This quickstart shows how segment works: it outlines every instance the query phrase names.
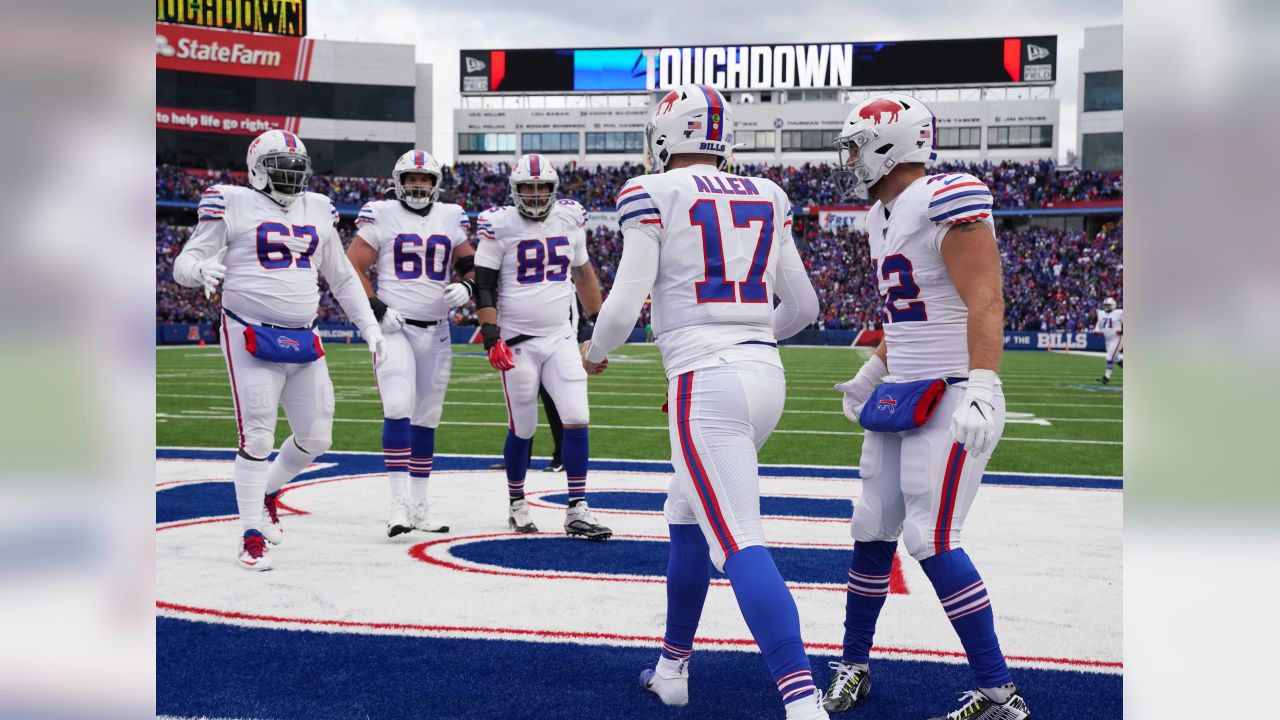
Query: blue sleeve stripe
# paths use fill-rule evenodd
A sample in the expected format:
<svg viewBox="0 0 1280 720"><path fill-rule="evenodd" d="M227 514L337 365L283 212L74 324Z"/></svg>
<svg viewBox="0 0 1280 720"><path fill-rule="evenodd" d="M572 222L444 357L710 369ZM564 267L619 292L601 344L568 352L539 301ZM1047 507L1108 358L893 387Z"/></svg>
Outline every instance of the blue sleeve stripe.
<svg viewBox="0 0 1280 720"><path fill-rule="evenodd" d="M938 215L930 216L930 220L934 222L938 222L954 216L961 215L974 211L990 210L992 206L991 203L981 203L960 208Z"/></svg>
<svg viewBox="0 0 1280 720"><path fill-rule="evenodd" d="M655 207L638 209L627 213L619 217L619 223L624 223L628 220L635 217L647 215L660 215L659 209Z"/></svg>
<svg viewBox="0 0 1280 720"><path fill-rule="evenodd" d="M225 210L225 205L208 201L203 201L198 205L199 209L214 209Z"/></svg>
<svg viewBox="0 0 1280 720"><path fill-rule="evenodd" d="M982 196L991 197L989 191L985 190L973 190L954 194L939 198L929 203L930 208L948 203L955 199L964 197L977 196Z"/></svg>
<svg viewBox="0 0 1280 720"><path fill-rule="evenodd" d="M650 195L646 193L640 193L634 195L628 196L617 203L617 209L621 210L623 206L638 200L648 200L651 201L643 205L653 206L652 200Z"/></svg>

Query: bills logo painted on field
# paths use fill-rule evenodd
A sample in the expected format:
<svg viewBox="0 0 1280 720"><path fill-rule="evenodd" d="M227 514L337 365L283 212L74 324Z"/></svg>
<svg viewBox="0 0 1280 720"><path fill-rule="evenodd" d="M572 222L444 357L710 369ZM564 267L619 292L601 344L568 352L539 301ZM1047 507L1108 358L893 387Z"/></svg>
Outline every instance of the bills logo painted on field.
<svg viewBox="0 0 1280 720"><path fill-rule="evenodd" d="M560 532L568 498L562 474L529 473L526 490L533 519L548 532L518 536L507 530L505 475L489 468L499 457L436 455L431 484L432 513L453 527L448 535L414 532L386 539L386 472L381 453L327 453L281 491L281 521L289 530L290 543L271 550L281 580L263 593L262 577L240 571L229 548L240 535L233 483L235 450L159 449L156 473L156 545L157 651L166 661L155 698L163 715L276 718L337 717L330 695L318 700L267 683L249 698L240 691L244 668L227 657L257 662L254 651L268 644L281 661L305 657L317 673L328 673L335 697L379 689L360 699L360 711L375 717L402 716L415 679L379 662L412 651L423 675L442 678L459 665L477 667L482 659L544 663L580 662L585 691L597 703L616 693L622 669L650 661L662 641L668 540L662 507L672 468L665 461L592 461L591 507L616 534L609 543L587 545ZM1119 479L987 474L976 521L1000 531L967 539L972 552L1003 558L997 616L1019 619L1002 630L1001 644L1017 674L1044 689L1037 710L1052 718L1069 714L1051 698L1068 698L1082 671L1091 673L1088 718L1117 718L1106 709L1120 706L1122 498ZM850 541L848 511L861 492L855 469L761 466L761 509L773 556L797 603L810 655L839 655ZM895 676L937 695L965 673L963 648L938 617L938 599L917 563L900 551L892 567L887 614L876 635L876 651ZM726 577L714 574L699 629L699 648L740 654L708 663L702 672L719 686L742 682L743 668L759 668L759 656ZM557 716L554 693L531 693L537 717ZM442 686L432 696L442 707L462 707L467 698ZM777 700L766 678L756 694L733 692L762 706ZM1091 553L1079 554L1073 532L1086 523L1091 529ZM356 659L377 670L366 674L348 672ZM885 714L886 720L923 716L921 712ZM717 712L713 716L737 719L760 716ZM351 567L360 568L361 583L350 583Z"/></svg>

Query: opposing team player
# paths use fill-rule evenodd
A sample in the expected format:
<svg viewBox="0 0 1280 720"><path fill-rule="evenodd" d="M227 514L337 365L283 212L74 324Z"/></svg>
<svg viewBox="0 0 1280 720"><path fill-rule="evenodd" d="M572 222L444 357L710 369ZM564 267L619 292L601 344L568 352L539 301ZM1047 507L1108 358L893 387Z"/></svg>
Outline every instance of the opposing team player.
<svg viewBox="0 0 1280 720"><path fill-rule="evenodd" d="M566 534L605 541L612 531L597 522L586 501L586 481L589 450L587 384L578 349L574 299L575 290L588 316L593 317L601 309L601 291L586 250L585 209L574 200L556 199L559 177L551 163L536 153L521 156L509 176L514 205L487 209L477 219L478 246L475 259L477 315L491 366L500 371L510 419L504 454L509 496L509 526L518 532L536 532L524 495L530 443L537 424L537 405L540 381L552 397L564 424L562 458L568 481L569 503L564 524Z"/></svg>
<svg viewBox="0 0 1280 720"><path fill-rule="evenodd" d="M174 263L174 280L187 287L203 286L209 295L222 280L222 347L230 376L239 440L233 480L243 532L239 565L250 570L270 570L273 564L265 543L279 544L284 539L275 504L280 488L330 447L335 398L319 337L312 328L320 299L317 273L323 273L335 298L366 340L376 359L383 354L383 336L354 270L347 259L335 227L338 217L329 197L305 191L312 167L305 146L294 133L274 129L256 137L248 148L249 188L216 184L204 192L198 207L198 226ZM274 446L277 406L283 404L291 431L273 462L266 462Z"/></svg>
<svg viewBox="0 0 1280 720"><path fill-rule="evenodd" d="M427 501L427 487L433 464L435 428L439 425L453 357L447 316L451 308L465 303L472 295L474 251L468 239L470 223L460 205L437 202L442 175L440 163L424 150L410 150L396 161L392 175L397 199L366 202L355 219L358 230L347 252L361 279L374 312L386 336L385 356L377 365L376 378L384 410L382 439L385 465L391 488L391 505L386 534L391 537L416 529L429 532L447 532L448 528L432 519ZM376 263L378 284L376 294L366 274ZM463 279L461 283L449 283L454 271Z"/></svg>
<svg viewBox="0 0 1280 720"><path fill-rule="evenodd" d="M1097 316L1097 320L1094 330L1102 334L1106 344L1106 354L1107 360L1105 372L1098 380L1103 384L1109 384L1116 363L1123 369L1123 309L1119 309L1115 299L1108 297L1103 302Z"/></svg>
<svg viewBox="0 0 1280 720"><path fill-rule="evenodd" d="M653 326L669 382L670 436L675 472L664 508L671 540L667 579L667 621L662 651L655 667L642 671L641 684L668 705L687 704L689 658L710 580L710 561L728 574L743 615L762 652L790 718L826 718L803 645L796 606L765 545L761 523L757 454L782 415L786 383L776 343L814 321L819 303L791 235L791 207L783 191L768 179L735 176L725 171L731 152L734 132L729 108L720 92L706 85L684 85L664 96L646 127L646 158L654 174L630 180L616 198L625 247L618 272L582 362L589 373L601 372L608 353L626 341L646 298L652 293Z"/></svg>
<svg viewBox="0 0 1280 720"><path fill-rule="evenodd" d="M921 101L907 95L887 94L867 100L854 107L837 139L842 191L875 201L866 219L873 270L883 302L885 339L853 379L835 387L844 393L844 413L866 429L861 456L862 492L852 519L853 552L848 577L844 649L824 705L831 712L849 709L870 691L869 654L878 615L888 595L892 563L900 534L933 586L967 654L979 688L962 695L962 707L943 717L970 720L1021 720L1031 715L1010 674L995 634L993 612L982 580L960 543L960 530L1004 426L1005 406L998 370L1003 346L1003 307L1000 259L991 219L993 196L983 183L969 174L925 175L935 158L935 117Z"/></svg>

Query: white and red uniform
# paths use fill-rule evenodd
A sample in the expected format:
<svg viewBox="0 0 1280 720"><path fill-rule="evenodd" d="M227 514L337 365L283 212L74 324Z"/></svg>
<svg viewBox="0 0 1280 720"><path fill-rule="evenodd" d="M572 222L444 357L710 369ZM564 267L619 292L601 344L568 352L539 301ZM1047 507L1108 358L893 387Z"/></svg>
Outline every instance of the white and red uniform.
<svg viewBox="0 0 1280 720"><path fill-rule="evenodd" d="M1123 329L1123 309L1118 308L1109 312L1102 309L1098 309L1097 321L1094 329L1103 335L1106 346L1106 355L1108 364L1123 361L1122 337Z"/></svg>
<svg viewBox="0 0 1280 720"><path fill-rule="evenodd" d="M576 201L561 198L543 221L526 219L514 206L492 207L480 214L477 221L475 265L499 271L499 282L497 311L503 341L509 342L518 336L530 336L512 347L515 368L502 373L511 429L519 438L531 438L536 427L539 383L548 390L565 425L588 425L587 381L577 342L575 292L571 269L589 263L585 234L586 210Z"/></svg>
<svg viewBox="0 0 1280 720"><path fill-rule="evenodd" d="M315 321L319 300L319 273L323 273L332 292L350 318L361 330L377 326L357 275L347 259L335 226L338 215L328 197L307 191L285 208L260 191L238 186L215 185L204 192L198 208L199 223L174 264L174 278L188 288L201 285L193 270L195 263L228 248L224 259L226 274L222 284L222 347L230 376L240 447L253 458L266 458L273 449L278 405L283 405L297 445L316 456L330 447L334 402L333 390L324 357L307 364L264 362L252 356L245 347L245 322L288 328L307 328Z"/></svg>
<svg viewBox="0 0 1280 720"><path fill-rule="evenodd" d="M469 221L460 205L435 202L426 216L412 211L396 199L367 202L356 217L357 236L377 251L377 297L410 321L435 324L424 327L407 322L401 331L386 334L384 356L375 370L385 418L410 418L413 425L434 428L439 424L451 369L452 351L448 318L450 308L441 297L452 276L453 250L468 241Z"/></svg>
<svg viewBox="0 0 1280 720"><path fill-rule="evenodd" d="M952 381L926 425L906 433L865 432L861 462L862 494L854 512L851 531L855 541L891 541L902 535L910 554L919 561L959 545L960 532L990 456L971 456L950 439L950 421L964 394L968 375L967 310L953 283L940 251L945 235L956 223L979 222L991 224L992 196L984 183L967 173L925 176L909 186L888 206L878 201L865 216L872 262L884 308L884 328L887 351L888 382L944 377ZM1001 388L997 383L992 403L996 413L994 447L1005 426L1005 403Z"/></svg>
<svg viewBox="0 0 1280 720"><path fill-rule="evenodd" d="M733 176L708 165L699 165L631 179L615 200L625 242L623 260L597 326L588 359L598 362L634 328L635 316L615 319L609 303L638 308L645 294L652 295L652 324L668 378L670 437L675 471L664 510L668 524L699 525L708 542L713 562L719 568L734 551L765 543L760 521L757 452L779 422L787 388L776 341L790 336L815 319L818 302L791 234L791 206L784 192L769 179ZM775 310L775 295L783 302Z"/></svg>

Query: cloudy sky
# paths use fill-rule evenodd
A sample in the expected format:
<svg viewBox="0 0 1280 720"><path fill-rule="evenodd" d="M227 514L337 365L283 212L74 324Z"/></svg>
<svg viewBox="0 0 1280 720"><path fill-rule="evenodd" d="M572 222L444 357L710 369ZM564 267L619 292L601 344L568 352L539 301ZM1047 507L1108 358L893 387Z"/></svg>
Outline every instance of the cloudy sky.
<svg viewBox="0 0 1280 720"><path fill-rule="evenodd" d="M443 2L436 0L309 0L309 35L319 38L414 44L418 61L435 65L433 153L447 162L453 157L452 110L458 106L458 50L466 48L522 48L874 41L1026 35L1058 35L1058 97L1062 100L1061 150L1074 150L1078 51L1082 45L1084 27L1121 23L1121 0L988 0L984 2L872 3L843 0L808 0L799 3L759 0L725 3L658 2L624 3L584 0L545 3L490 0L483 2Z"/></svg>

